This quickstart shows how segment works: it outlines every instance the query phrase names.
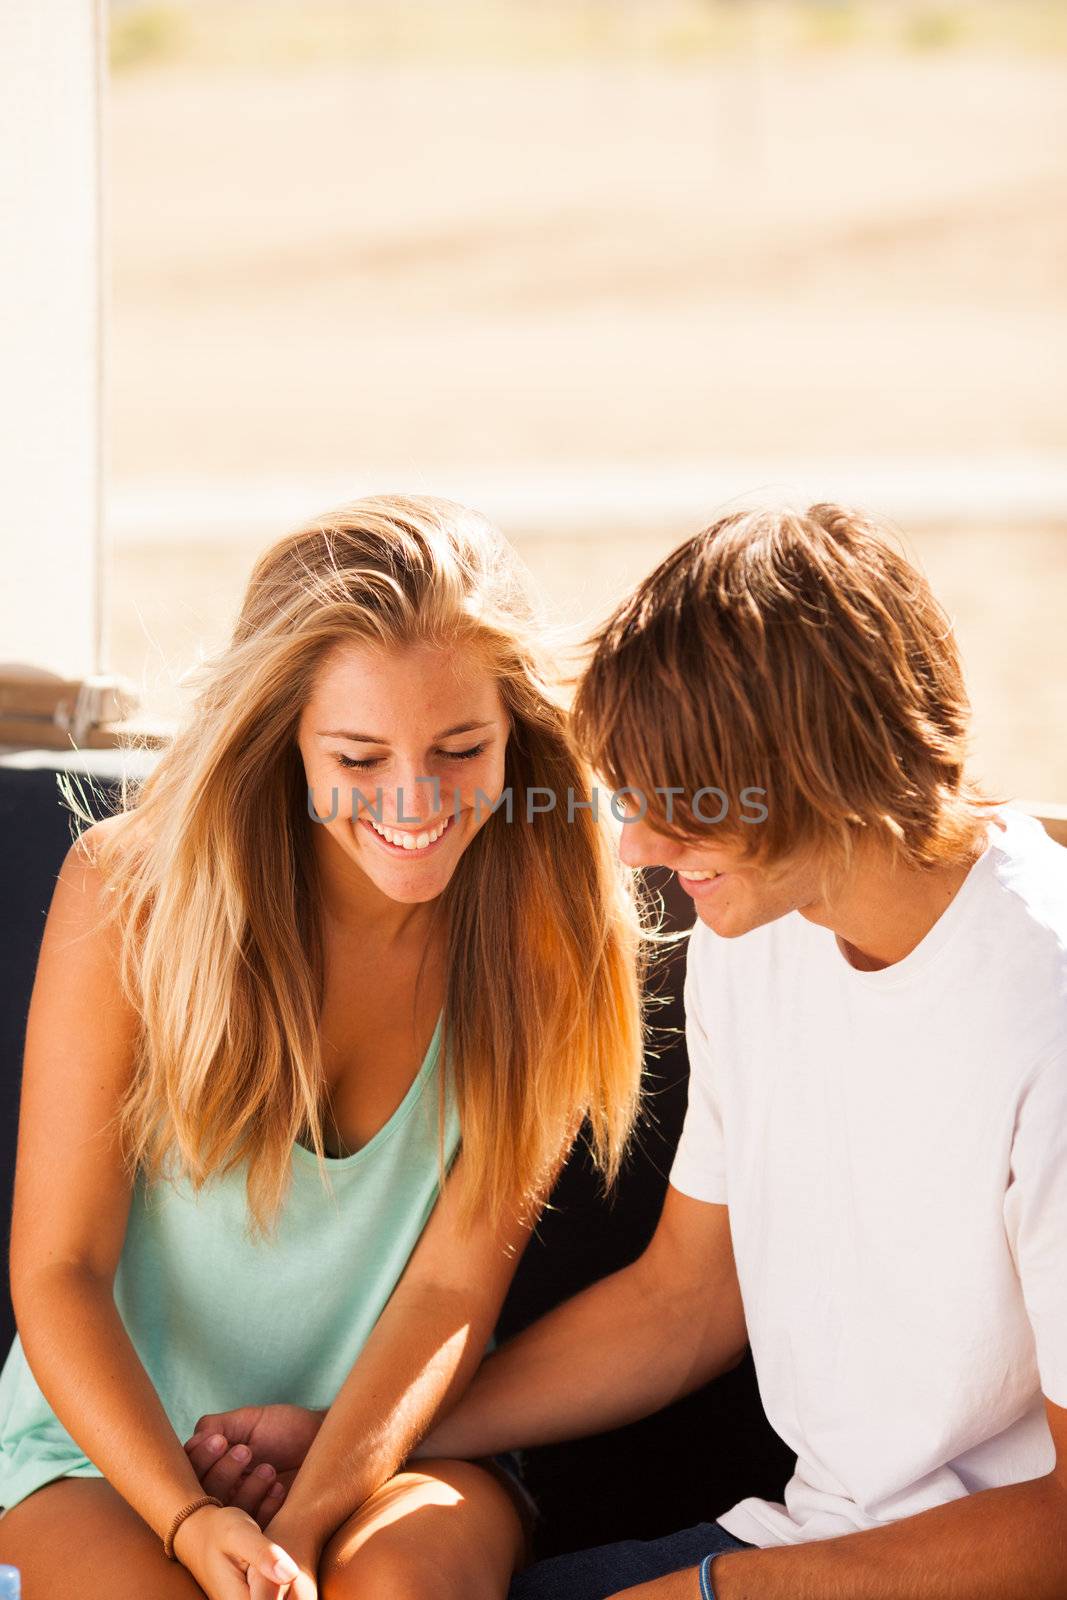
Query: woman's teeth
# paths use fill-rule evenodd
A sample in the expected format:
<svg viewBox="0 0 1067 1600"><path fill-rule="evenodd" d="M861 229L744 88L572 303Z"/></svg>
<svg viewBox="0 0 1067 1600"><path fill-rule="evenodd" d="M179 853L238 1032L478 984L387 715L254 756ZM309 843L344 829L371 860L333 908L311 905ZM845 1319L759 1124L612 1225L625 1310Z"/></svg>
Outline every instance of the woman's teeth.
<svg viewBox="0 0 1067 1600"><path fill-rule="evenodd" d="M678 875L684 877L690 881L710 881L722 874L712 871L697 871L679 870Z"/></svg>
<svg viewBox="0 0 1067 1600"><path fill-rule="evenodd" d="M423 850L440 838L452 820L449 816L436 829L416 834L390 828L377 822L372 818L367 818L374 830L389 843L410 852Z"/></svg>

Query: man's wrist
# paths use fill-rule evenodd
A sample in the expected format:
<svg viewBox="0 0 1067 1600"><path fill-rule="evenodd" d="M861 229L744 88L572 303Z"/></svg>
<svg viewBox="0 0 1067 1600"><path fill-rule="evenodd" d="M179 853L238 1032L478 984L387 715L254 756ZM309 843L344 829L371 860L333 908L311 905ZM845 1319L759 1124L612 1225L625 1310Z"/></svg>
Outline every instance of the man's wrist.
<svg viewBox="0 0 1067 1600"><path fill-rule="evenodd" d="M713 1586L711 1570L718 1557L718 1552L705 1557L698 1569L699 1588L700 1600L717 1600Z"/></svg>
<svg viewBox="0 0 1067 1600"><path fill-rule="evenodd" d="M699 1592L702 1600L743 1600L752 1590L744 1584L744 1575L747 1568L745 1559L751 1552L743 1550L721 1551L707 1557L699 1570L707 1584L707 1595L702 1587Z"/></svg>

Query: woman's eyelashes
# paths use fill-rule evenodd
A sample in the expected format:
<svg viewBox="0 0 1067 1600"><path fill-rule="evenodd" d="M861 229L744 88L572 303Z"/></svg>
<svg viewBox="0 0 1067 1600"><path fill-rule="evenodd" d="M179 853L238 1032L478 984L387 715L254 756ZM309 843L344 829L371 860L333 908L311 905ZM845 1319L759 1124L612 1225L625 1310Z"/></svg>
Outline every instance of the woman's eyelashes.
<svg viewBox="0 0 1067 1600"><path fill-rule="evenodd" d="M346 769L366 771L382 765L386 758L382 757L368 758L354 758L338 753L336 758L341 766ZM446 760L456 760L460 761L471 760L485 752L488 742L483 742L473 747L460 751L452 751L440 750L433 753Z"/></svg>

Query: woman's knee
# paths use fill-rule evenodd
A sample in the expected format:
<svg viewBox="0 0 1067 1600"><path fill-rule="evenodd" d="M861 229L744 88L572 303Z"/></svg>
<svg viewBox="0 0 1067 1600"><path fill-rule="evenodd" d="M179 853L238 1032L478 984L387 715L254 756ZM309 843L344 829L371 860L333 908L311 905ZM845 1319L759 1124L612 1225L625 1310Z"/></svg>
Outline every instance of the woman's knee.
<svg viewBox="0 0 1067 1600"><path fill-rule="evenodd" d="M76 1595L82 1600L202 1600L203 1591L184 1567L165 1558L157 1535L104 1480L64 1478L43 1487L0 1516L0 1562L18 1567L21 1571L23 1600L53 1600L62 1595Z"/></svg>
<svg viewBox="0 0 1067 1600"><path fill-rule="evenodd" d="M463 1600L442 1575L429 1553L384 1544L376 1548L372 1542L344 1560L332 1559L328 1551L319 1571L320 1600L369 1600L373 1597L385 1596L395 1600Z"/></svg>
<svg viewBox="0 0 1067 1600"><path fill-rule="evenodd" d="M383 1547L377 1550L369 1545L343 1564L325 1562L320 1566L319 1579L320 1600L377 1600L380 1596L393 1600L503 1600L508 1586L491 1573L473 1568L463 1571L440 1563L430 1548L424 1551Z"/></svg>
<svg viewBox="0 0 1067 1600"><path fill-rule="evenodd" d="M522 1539L517 1514L506 1491L491 1477L468 1464L435 1463L425 1472L407 1472L382 1487L328 1542L319 1566L320 1600L368 1600L381 1595L393 1600L504 1600Z"/></svg>

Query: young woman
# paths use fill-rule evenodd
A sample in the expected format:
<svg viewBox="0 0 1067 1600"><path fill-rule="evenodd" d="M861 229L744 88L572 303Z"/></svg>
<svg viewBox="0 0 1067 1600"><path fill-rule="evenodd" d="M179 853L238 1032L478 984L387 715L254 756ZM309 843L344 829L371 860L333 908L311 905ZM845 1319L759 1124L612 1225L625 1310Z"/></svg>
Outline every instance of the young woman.
<svg viewBox="0 0 1067 1600"><path fill-rule="evenodd" d="M523 1244L583 1117L605 1177L614 1175L639 1102L641 919L605 820L580 807L592 785L545 675L533 610L516 560L485 520L447 501L377 497L354 503L278 542L256 564L229 647L204 665L190 715L147 779L124 787L122 810L85 831L64 860L46 923L28 1021L11 1258L18 1334L0 1383L0 1558L22 1568L27 1600L241 1600L502 1596L524 1548L520 1500L498 1465L429 1459L401 1470L440 1410L454 1402L484 1353ZM222 1448L209 1505L183 1441L204 1415L280 1403L328 1411L290 1488L264 1469L245 1483L248 1447Z"/></svg>

